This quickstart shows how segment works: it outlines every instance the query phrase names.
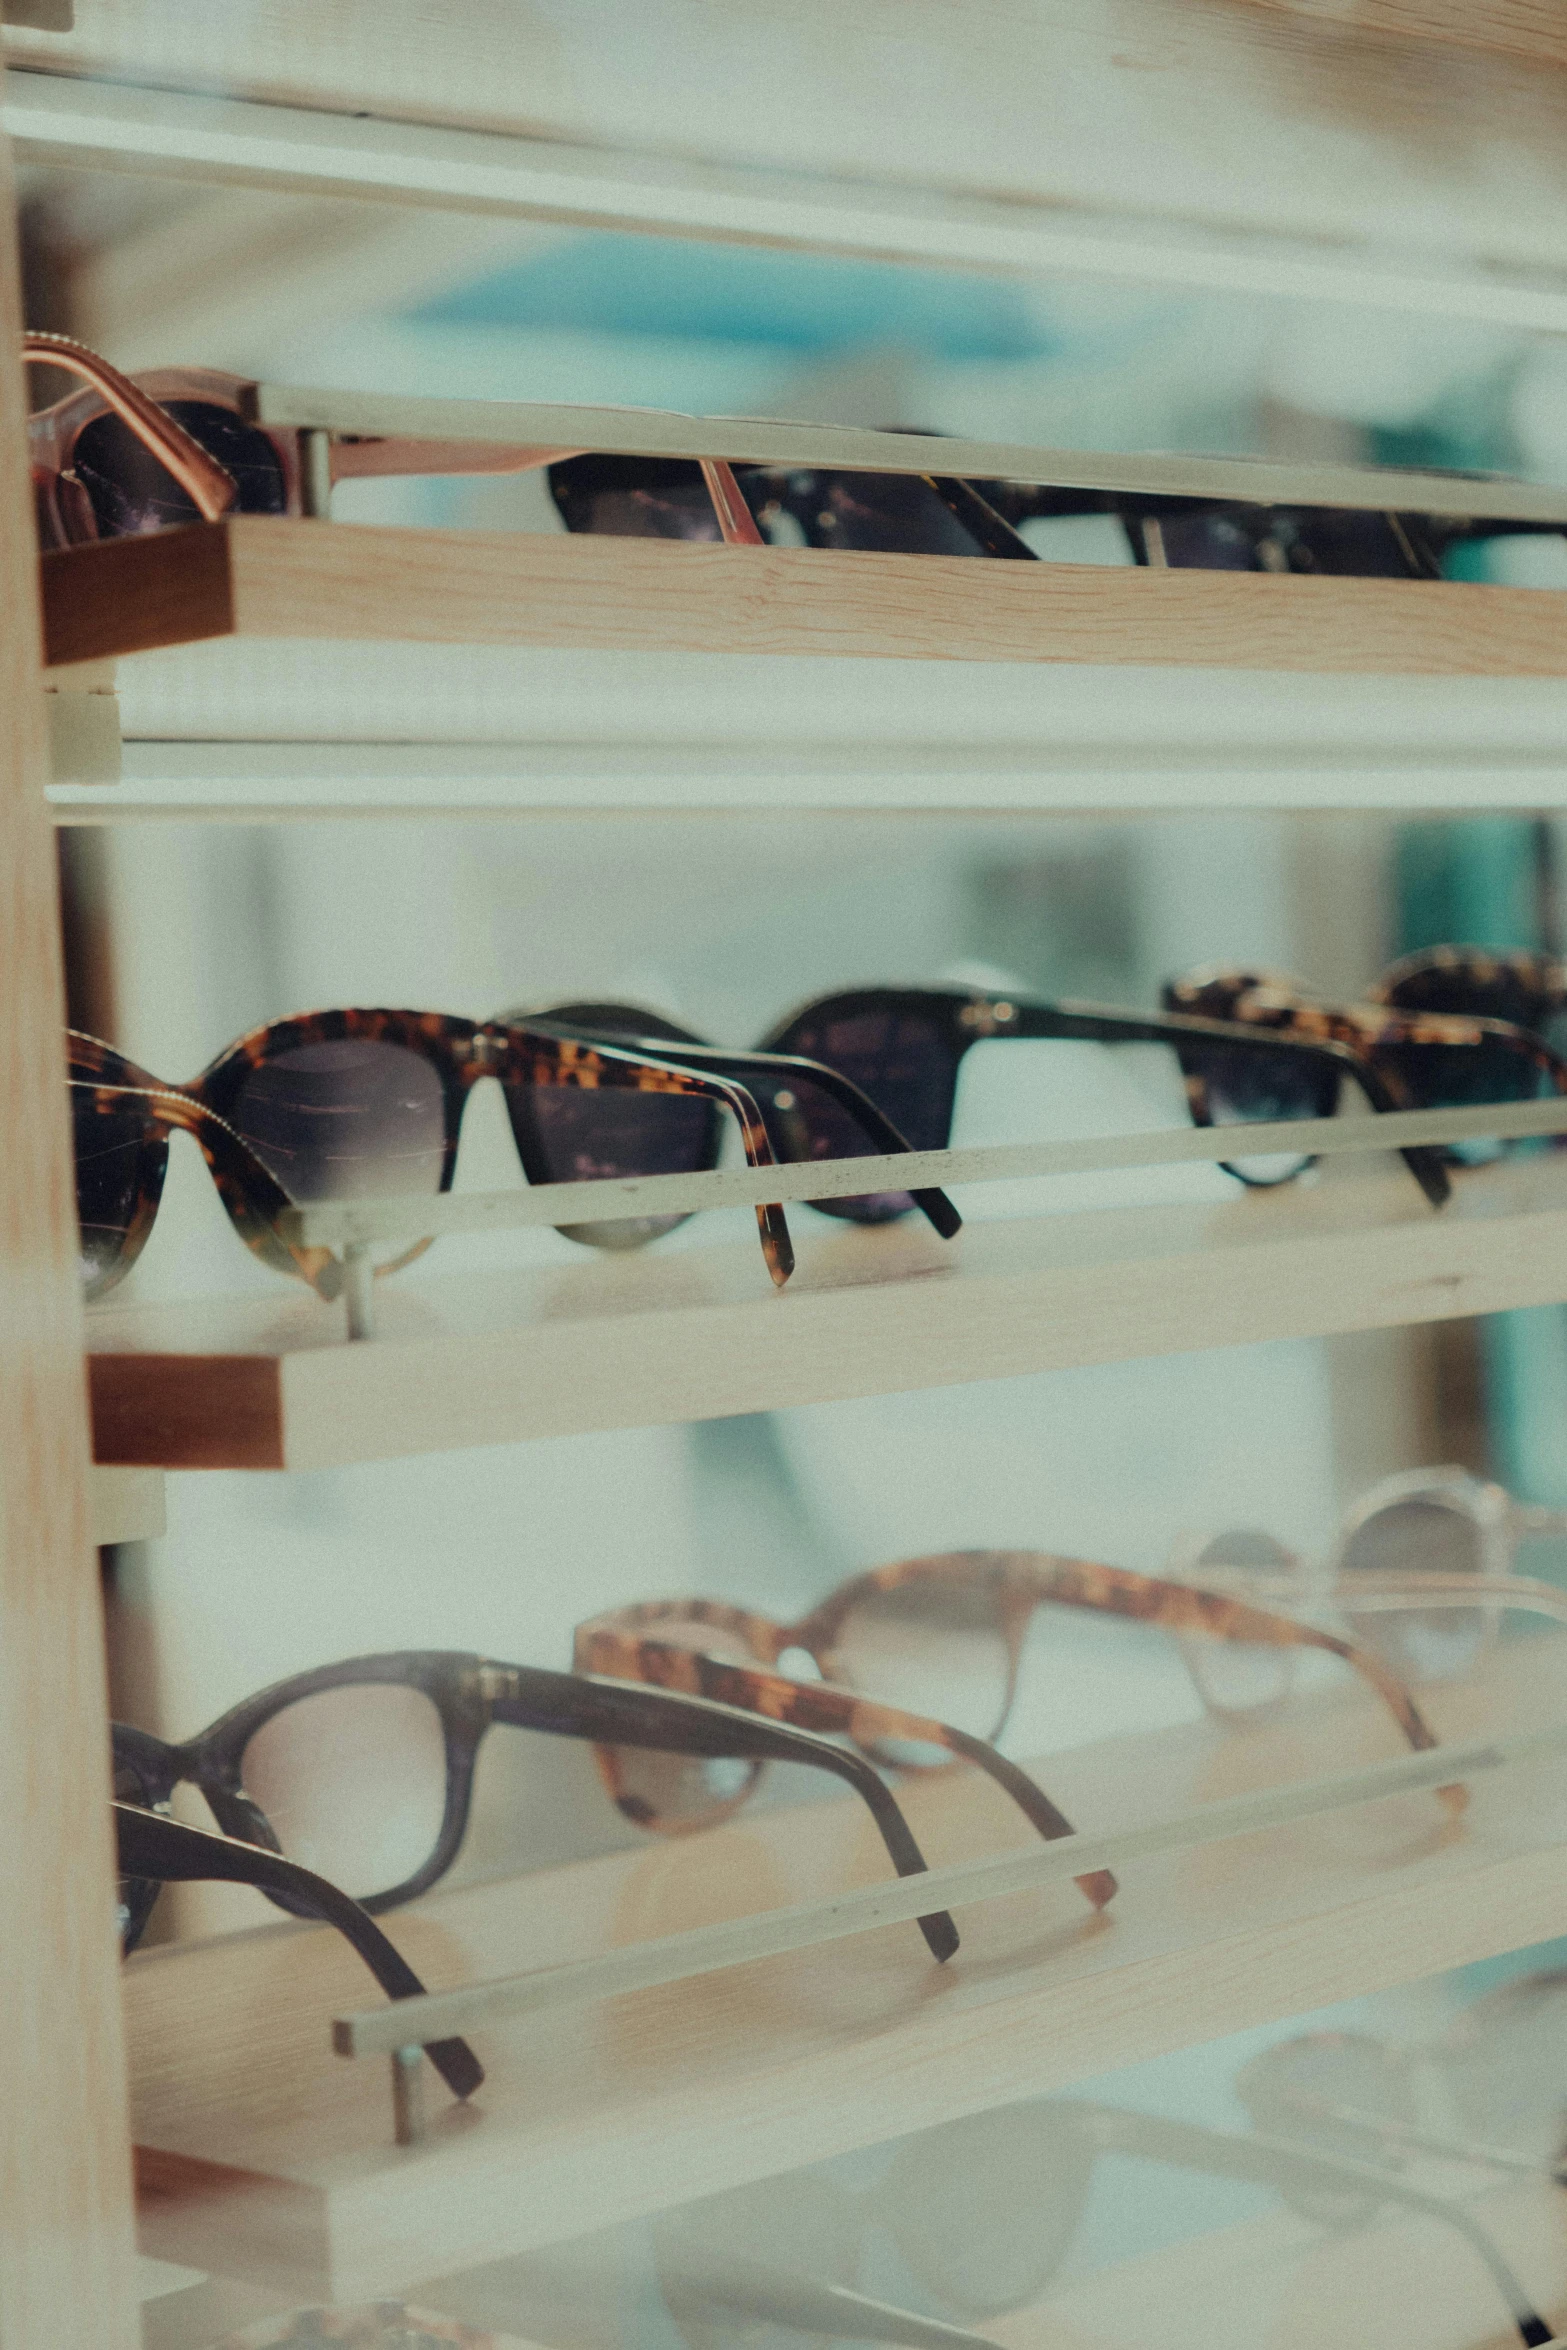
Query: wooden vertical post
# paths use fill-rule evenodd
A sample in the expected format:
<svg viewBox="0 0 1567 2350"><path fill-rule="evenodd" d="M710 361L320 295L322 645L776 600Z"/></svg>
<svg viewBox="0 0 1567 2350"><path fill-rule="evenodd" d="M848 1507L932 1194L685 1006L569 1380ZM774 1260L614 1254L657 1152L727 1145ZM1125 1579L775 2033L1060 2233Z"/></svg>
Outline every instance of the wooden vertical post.
<svg viewBox="0 0 1567 2350"><path fill-rule="evenodd" d="M63 1002L53 846L43 791L46 757L33 521L26 465L15 222L8 150L0 139L0 2350L132 2350L139 2337L133 2273L132 2198L113 1903L101 1612L87 1517L88 1435L62 1048Z"/></svg>

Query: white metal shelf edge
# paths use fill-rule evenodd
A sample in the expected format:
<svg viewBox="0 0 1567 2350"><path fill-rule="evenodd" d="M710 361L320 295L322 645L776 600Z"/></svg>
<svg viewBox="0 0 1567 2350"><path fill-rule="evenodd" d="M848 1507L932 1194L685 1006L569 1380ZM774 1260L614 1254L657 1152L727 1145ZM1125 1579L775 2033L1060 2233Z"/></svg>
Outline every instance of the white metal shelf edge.
<svg viewBox="0 0 1567 2350"><path fill-rule="evenodd" d="M1555 333L1567 330L1567 287L1559 278L1441 260L1430 252L1358 250L1255 232L1216 232L1188 222L1151 222L1026 203L1003 204L910 189L605 152L554 143L103 83L12 68L6 75L3 121L23 158L55 166L137 171L720 240L750 242L1009 275L1064 276L1324 301Z"/></svg>

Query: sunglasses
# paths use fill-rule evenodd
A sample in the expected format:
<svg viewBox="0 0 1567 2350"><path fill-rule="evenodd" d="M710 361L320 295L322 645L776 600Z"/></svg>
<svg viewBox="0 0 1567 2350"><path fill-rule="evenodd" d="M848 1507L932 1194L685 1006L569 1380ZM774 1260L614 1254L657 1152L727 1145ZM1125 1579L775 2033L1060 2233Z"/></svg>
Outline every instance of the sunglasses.
<svg viewBox="0 0 1567 2350"><path fill-rule="evenodd" d="M1517 1503L1503 1488L1455 1466L1395 1474L1374 1486L1347 1511L1337 1541L1319 1576L1310 1572L1297 1554L1261 1528L1234 1527L1181 1546L1171 1560L1172 1572L1193 1577L1256 1580L1273 1596L1307 1602L1331 1597L1357 1638L1405 1683L1441 1682L1475 1671L1494 1642L1505 1603L1551 1614L1562 1598L1549 1587L1519 1580L1513 1572L1519 1540L1567 1533L1567 1513ZM1217 1712L1245 1717L1272 1709L1289 1693L1296 1664L1283 1650L1243 1649L1221 1660L1195 1643L1182 1650L1203 1701ZM1447 1585L1406 1606L1389 1605L1410 1580L1440 1579ZM1358 1609L1355 1586L1368 1586ZM1457 1604L1471 1592L1477 1605Z"/></svg>
<svg viewBox="0 0 1567 2350"><path fill-rule="evenodd" d="M1138 566L1402 579L1441 580L1454 549L1501 535L1561 535L1560 522L1507 521L989 481L973 482L931 473L900 474L756 464L716 467L709 461L588 453L564 458L548 467L551 496L568 530L576 533L1033 561L1044 559L1022 533L1027 523L1103 514L1120 526L1127 554ZM1467 501L1479 485L1466 481Z"/></svg>
<svg viewBox="0 0 1567 2350"><path fill-rule="evenodd" d="M154 1800L134 1759L121 1758L122 1731L116 1730L114 1824L117 1842L121 1943L127 1956L136 1946L164 1883L216 1881L252 1885L295 1915L331 1925L350 1943L393 2002L426 1995L424 1984L365 1910L324 1877L250 1841L211 1833L161 1815L150 1807ZM426 2044L425 2053L457 2098L466 2100L483 2081L483 2071L464 2039L453 2038Z"/></svg>
<svg viewBox="0 0 1567 2350"><path fill-rule="evenodd" d="M72 1032L67 1037L84 1294L101 1297L131 1269L149 1236L164 1187L170 1132L181 1127L199 1143L239 1237L271 1268L309 1280L323 1297L336 1295L342 1269L326 1250L298 1248L278 1236L279 1210L304 1201L395 1193L443 1193L452 1186L463 1114L474 1085L487 1076L500 1081L523 1170L532 1184L708 1167L718 1161L724 1112L738 1123L748 1162L760 1166L794 1154L794 1099L807 1082L866 1150L900 1152L909 1147L885 1116L840 1075L772 1054L711 1055L708 1069L574 1039L560 1024L480 1023L431 1012L341 1009L271 1023L240 1038L185 1087L168 1088L103 1042ZM764 1257L775 1283L785 1282L794 1264L792 1242L781 1205L756 1208ZM682 1219L642 1218L565 1229L606 1246L638 1245ZM943 1237L959 1229L960 1218L940 1190L911 1195ZM426 1239L376 1269L390 1272L422 1253Z"/></svg>
<svg viewBox="0 0 1567 2350"><path fill-rule="evenodd" d="M24 362L58 368L80 379L82 388L28 419L28 444L40 546L43 551L220 519L228 513L298 516L323 514L336 481L373 476L504 474L531 469L555 451L377 436L343 436L263 426L254 420L255 382L207 369L163 369L126 376L84 345L63 335L33 331L22 338Z"/></svg>
<svg viewBox="0 0 1567 2350"><path fill-rule="evenodd" d="M291 1677L242 1702L195 1738L177 1745L119 1724L113 1730L116 1771L137 1802L165 1806L180 1783L196 1787L224 1832L287 1854L348 1887L366 1912L378 1912L418 1897L442 1878L455 1861L467 1826L478 1750L492 1723L579 1739L595 1745L610 1793L625 1816L638 1823L690 1803L689 1790L704 1789L722 1812L763 1761L795 1762L844 1780L865 1802L899 1876L924 1872L924 1857L890 1789L861 1755L814 1732L700 1697L546 1669L500 1664L466 1653L433 1651L359 1657ZM940 1911L918 1921L933 1956L945 1961L959 1946L951 1916ZM279 1907L293 1908L288 1886L261 1887Z"/></svg>
<svg viewBox="0 0 1567 2350"><path fill-rule="evenodd" d="M1494 2278L1523 2343L1540 2346L1555 2338L1495 2243L1461 2207L1345 2156L1274 2132L1245 2134L1076 2098L1051 2098L952 2121L901 2144L879 2179L865 2188L842 2183L817 2170L732 2190L654 2223L655 2256L662 2297L689 2350L733 2350L738 2335L725 2298L762 2315L751 2287L752 2250L820 2285L852 2288L877 2237L890 2240L914 2288L943 2316L982 2324L1037 2303L1060 2271L1083 2219L1099 2162L1113 2156L1272 2189L1303 2211L1356 2204L1356 2217L1389 2200L1459 2230ZM750 2350L793 2350L809 2336L780 2291L772 2324L744 2332ZM846 2312L831 2341L921 2341L920 2333L858 2323Z"/></svg>
<svg viewBox="0 0 1567 2350"><path fill-rule="evenodd" d="M950 1143L959 1076L965 1054L982 1040L1066 1040L1166 1046L1175 1053L1192 1122L1202 1127L1332 1116L1346 1078L1377 1112L1402 1107L1397 1095L1364 1056L1339 1040L1265 1034L1255 1025L1178 1013L1140 1015L1100 1006L996 995L965 988L867 987L824 995L791 1014L764 1038L762 1048L835 1071L881 1111L915 1150L944 1150ZM583 1000L508 1015L636 1049L664 1049L695 1059L703 1040L635 1005ZM789 1158L804 1162L862 1154L862 1139L822 1092L792 1088ZM813 1203L823 1212L863 1224L880 1224L907 1213L920 1195L887 1192ZM1440 1151L1416 1146L1400 1153L1433 1206L1449 1197L1450 1183ZM599 1114L589 1101L583 1117Z"/></svg>
<svg viewBox="0 0 1567 2350"><path fill-rule="evenodd" d="M1206 969L1166 983L1161 998L1171 1009L1255 1026L1276 1033L1343 1045L1376 1074L1397 1107L1409 1109L1463 1108L1537 1099L1567 1093L1567 1063L1536 1035L1501 1019L1406 1009L1380 1003L1344 1006L1319 1003L1295 981L1277 974L1237 969ZM1230 1170L1248 1183L1265 1185L1291 1178L1313 1162L1309 1157L1234 1164ZM1468 1163L1495 1156L1500 1144L1453 1145L1443 1155Z"/></svg>
<svg viewBox="0 0 1567 2350"><path fill-rule="evenodd" d="M867 1694L926 1717L936 1707L993 1747L1011 1715L1030 1621L1041 1606L1062 1605L1156 1625L1192 1648L1226 1650L1232 1643L1293 1656L1307 1648L1334 1655L1353 1668L1386 1704L1411 1748L1424 1751L1438 1743L1405 1689L1374 1650L1228 1596L1119 1569L1035 1552L970 1551L904 1561L850 1578L795 1624L708 1599L675 1599L631 1605L585 1622L575 1633L574 1658L580 1668L716 1692L733 1660L772 1665L791 1651L802 1651L837 1693ZM880 1727L868 1709L847 1731L877 1762L917 1770L948 1760L936 1740ZM783 1684L819 1700L820 1682ZM744 1703L739 1679L727 1684Z"/></svg>
<svg viewBox="0 0 1567 2350"><path fill-rule="evenodd" d="M1567 1971L1557 1969L1524 1977L1489 1992L1464 2009L1437 2037L1399 2046L1360 2031L1312 2031L1276 2043L1248 2061L1236 2078L1238 2092L1256 2126L1320 2150L1401 2166L1411 2154L1431 2155L1456 2164L1540 2176L1562 2185L1567 2158L1567 2101L1562 2087L1561 2054L1567 2029ZM1369 2218L1382 2197L1374 2180L1328 2217Z"/></svg>

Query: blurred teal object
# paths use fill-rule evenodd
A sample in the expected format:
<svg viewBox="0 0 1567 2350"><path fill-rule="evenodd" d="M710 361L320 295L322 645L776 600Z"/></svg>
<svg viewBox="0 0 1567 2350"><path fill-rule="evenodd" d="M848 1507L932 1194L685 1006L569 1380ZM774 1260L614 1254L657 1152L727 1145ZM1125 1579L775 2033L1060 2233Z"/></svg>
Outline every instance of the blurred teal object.
<svg viewBox="0 0 1567 2350"><path fill-rule="evenodd" d="M1447 942L1502 948L1560 945L1543 937L1549 834L1530 817L1490 816L1409 825L1399 835L1395 859L1398 952ZM1546 1306L1487 1317L1479 1323L1492 1472L1520 1498L1551 1506L1567 1507L1567 1320L1560 1306Z"/></svg>

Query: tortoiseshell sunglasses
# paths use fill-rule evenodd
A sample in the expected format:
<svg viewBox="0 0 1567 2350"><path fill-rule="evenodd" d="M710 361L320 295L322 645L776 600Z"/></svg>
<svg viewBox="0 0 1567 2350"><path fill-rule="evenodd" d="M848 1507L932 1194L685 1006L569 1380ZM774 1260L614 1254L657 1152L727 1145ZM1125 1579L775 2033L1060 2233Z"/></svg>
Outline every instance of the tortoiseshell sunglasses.
<svg viewBox="0 0 1567 2350"><path fill-rule="evenodd" d="M214 1834L162 1815L153 1809L146 1776L137 1766L133 1752L138 1734L115 1729L116 1799L112 1806L117 1846L122 1951L128 1955L136 1946L165 1883L217 1881L251 1885L298 1916L318 1919L342 1932L392 2001L425 1996L425 1985L364 1908L327 1879L249 1840ZM483 2082L484 2072L465 2040L454 2038L424 2044L426 2054L457 2097L466 2099Z"/></svg>
<svg viewBox="0 0 1567 2350"><path fill-rule="evenodd" d="M1359 1005L1327 1004L1285 974L1235 968L1210 968L1168 982L1161 993L1171 1009L1229 1020L1275 1033L1346 1046L1373 1069L1399 1108L1426 1109L1491 1105L1567 1094L1567 1063L1537 1036L1504 1020L1374 1003ZM1264 1185L1292 1178L1312 1162L1304 1158L1231 1166L1242 1181ZM1495 1154L1496 1144L1454 1145L1442 1155L1466 1164Z"/></svg>
<svg viewBox="0 0 1567 2350"><path fill-rule="evenodd" d="M1099 1564L1035 1552L966 1551L903 1561L850 1578L796 1623L784 1623L722 1601L676 1597L617 1608L578 1627L573 1652L579 1667L756 1702L770 1712L775 1702L768 1683L754 1701L744 1694L748 1674L726 1676L733 1662L770 1666L795 1649L809 1657L825 1682L784 1682L801 1693L803 1721L811 1718L809 1703L860 1691L904 1708L956 1716L967 1736L994 1744L1011 1713L1029 1623L1040 1606L1063 1605L1152 1624L1185 1640L1327 1652L1354 1668L1386 1704L1411 1748L1424 1751L1438 1743L1408 1693L1375 1652L1316 1628L1220 1594ZM948 1760L926 1721L917 1734L873 1721L868 1712L846 1722L847 1733L880 1761L901 1768L928 1768Z"/></svg>
<svg viewBox="0 0 1567 2350"><path fill-rule="evenodd" d="M948 1148L962 1059L975 1044L991 1040L1069 1040L1166 1046L1177 1061L1193 1123L1208 1126L1332 1116L1347 1079L1377 1112L1403 1106L1377 1069L1344 1041L1263 1034L1256 1026L1181 1013L1141 1014L1097 1005L993 994L966 988L876 986L842 990L815 999L783 1020L763 1040L762 1050L799 1057L851 1081L918 1151ZM509 1015L618 1044L688 1056L692 1066L728 1065L694 1034L634 1004L580 1000ZM864 1140L818 1087L795 1085L789 1109L789 1158L806 1161L861 1155ZM867 1224L883 1223L924 1202L904 1191L812 1203L823 1212ZM1431 1204L1440 1206L1451 1190L1441 1152L1415 1147L1401 1153ZM602 1106L585 1099L580 1108L585 1126L603 1114ZM649 1123L667 1121L669 1110L654 1105Z"/></svg>
<svg viewBox="0 0 1567 2350"><path fill-rule="evenodd" d="M334 1009L270 1023L237 1040L186 1086L168 1087L105 1044L73 1032L67 1037L83 1273L87 1297L101 1296L130 1270L148 1237L162 1195L170 1130L183 1126L201 1146L235 1229L264 1263L312 1282L324 1297L336 1294L341 1269L327 1251L296 1248L278 1238L275 1222L280 1207L320 1199L447 1191L452 1183L464 1110L474 1085L485 1076L500 1081L522 1166L530 1183L556 1183L633 1173L670 1172L717 1163L722 1112L735 1117L749 1163L762 1167L793 1155L792 1090L808 1082L859 1133L861 1150L904 1151L909 1147L886 1118L841 1077L777 1055L716 1055L717 1068L695 1070L665 1056L576 1041L557 1024L479 1023L444 1014L388 1009ZM775 1283L788 1280L794 1251L781 1205L756 1208L763 1253ZM682 1219L644 1218L590 1227L602 1245L636 1245ZM960 1221L943 1192L914 1195L938 1231L950 1236ZM406 1264L431 1244L421 1240L377 1270Z"/></svg>
<svg viewBox="0 0 1567 2350"><path fill-rule="evenodd" d="M41 547L44 551L218 519L230 513L290 516L324 513L335 482L354 477L501 474L532 469L558 451L399 438L326 435L260 425L254 419L254 382L209 369L161 369L127 376L71 337L38 332L23 338L24 361L60 368L82 379L83 389L28 419L29 453Z"/></svg>
<svg viewBox="0 0 1567 2350"><path fill-rule="evenodd" d="M493 1723L587 1741L617 1757L605 1780L625 1816L645 1825L661 1768L706 1780L722 1800L737 1779L746 1787L761 1761L796 1762L843 1779L865 1802L899 1875L922 1873L926 1861L890 1789L860 1754L812 1731L706 1698L550 1669L504 1664L459 1651L367 1655L292 1676L241 1702L195 1738L177 1744L116 1724L113 1734L117 1785L151 1808L166 1806L180 1783L196 1787L224 1832L283 1853L348 1888L366 1912L382 1912L427 1891L454 1864L467 1826L478 1747ZM943 1961L959 1946L956 1928L944 1910L918 1920L932 1955ZM284 1910L296 1907L285 1884L261 1887Z"/></svg>

